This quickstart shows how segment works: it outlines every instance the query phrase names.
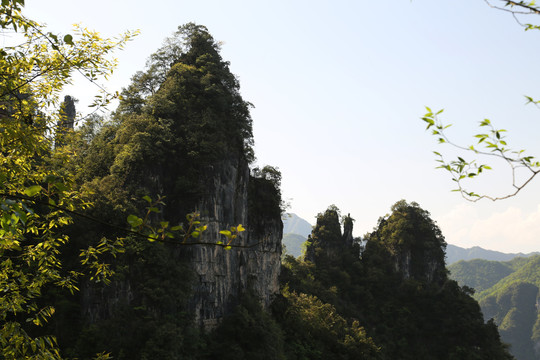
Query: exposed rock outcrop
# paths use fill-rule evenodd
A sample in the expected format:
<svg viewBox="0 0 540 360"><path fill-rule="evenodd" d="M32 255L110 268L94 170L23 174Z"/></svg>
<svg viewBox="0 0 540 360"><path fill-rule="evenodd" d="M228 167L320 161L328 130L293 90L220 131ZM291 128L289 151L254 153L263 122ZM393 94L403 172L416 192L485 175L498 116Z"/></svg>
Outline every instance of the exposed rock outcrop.
<svg viewBox="0 0 540 360"><path fill-rule="evenodd" d="M193 296L190 302L197 323L207 328L212 327L237 304L239 294L251 287L266 308L279 291L278 277L280 269L281 243L283 228L279 208L265 215L249 213L249 196L258 197L257 184L267 184L258 179L250 178L248 164L238 159L230 159L208 169L207 194L199 204L202 221L209 226L204 234L205 241L214 243L224 238L218 231L242 224L249 229L234 240L232 249L226 250L222 247L203 245L197 245L189 249L187 256L194 269L196 276L193 286ZM271 197L276 196L276 188L266 186L264 194ZM255 183L254 190L250 191L250 180ZM261 199L251 199L251 201L261 201Z"/></svg>
<svg viewBox="0 0 540 360"><path fill-rule="evenodd" d="M158 244L155 251L167 253L156 257L148 252L153 249L152 244L142 239L142 244L146 249L122 258L122 275L107 287L86 284L82 290L82 308L86 321L92 323L112 317L119 306L144 306L154 313L164 314L169 310L148 298L148 285L144 284L145 278L150 279L156 288L165 291L169 297L174 293L187 294L187 305L182 298L177 298L170 311L187 311L198 326L210 329L216 326L224 316L229 315L238 303L241 294L249 289L260 299L263 307L267 308L279 290L278 280L281 266L282 236L283 226L281 218L279 190L267 179L251 177L248 163L241 157L230 157L204 169L202 176L205 192L196 206L201 215L200 222L207 225L207 229L197 241L205 244L200 245L163 247ZM227 240L219 232L241 223L247 230L239 234L228 251L215 243ZM175 280L171 276L181 276Z"/></svg>

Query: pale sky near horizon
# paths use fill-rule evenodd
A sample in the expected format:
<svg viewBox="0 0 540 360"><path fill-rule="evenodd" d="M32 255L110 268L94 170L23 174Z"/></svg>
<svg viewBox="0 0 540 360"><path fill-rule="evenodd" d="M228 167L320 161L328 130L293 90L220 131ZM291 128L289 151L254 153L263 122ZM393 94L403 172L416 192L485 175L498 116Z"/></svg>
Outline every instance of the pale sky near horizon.
<svg viewBox="0 0 540 360"><path fill-rule="evenodd" d="M255 106L252 112L258 165L274 165L283 172L282 192L291 204L290 211L314 224L316 215L333 203L355 219L355 234L361 235L373 229L379 217L388 213L392 204L401 199L418 202L440 226L448 243L464 247L478 246L505 252L540 251L540 178L515 198L495 203L487 201L472 204L450 191L454 186L448 175L436 167L433 151L453 153L450 148L437 145L421 120L426 105L434 109L444 108L443 119L454 124L448 134L464 145L472 144L478 122L487 117L500 128L508 129L508 144L540 156L540 109L525 104L524 95L540 98L540 31L525 32L509 14L489 8L483 0L304 1L204 1L72 0L26 0L25 14L35 20L46 23L52 32L69 33L74 22L113 37L125 30L140 29L141 34L117 54L119 65L107 86L112 91L128 85L132 75L143 68L146 60L179 25L189 22L205 25L216 40L223 42L222 55L239 79L243 98ZM499 194L511 191L511 175L502 170L481 184L481 188ZM84 102L94 90L87 83L78 83L68 92Z"/></svg>

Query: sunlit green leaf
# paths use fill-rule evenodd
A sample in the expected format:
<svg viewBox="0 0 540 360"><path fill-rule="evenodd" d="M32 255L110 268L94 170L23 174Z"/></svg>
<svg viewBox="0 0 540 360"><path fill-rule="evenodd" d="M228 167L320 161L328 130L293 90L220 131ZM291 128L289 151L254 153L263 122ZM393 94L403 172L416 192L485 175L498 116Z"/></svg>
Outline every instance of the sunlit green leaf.
<svg viewBox="0 0 540 360"><path fill-rule="evenodd" d="M39 193L42 189L43 188L39 185L32 185L34 186L27 187L24 191L25 195L32 197Z"/></svg>
<svg viewBox="0 0 540 360"><path fill-rule="evenodd" d="M230 237L232 233L230 232L232 231L226 230L221 230L219 233L228 237Z"/></svg>
<svg viewBox="0 0 540 360"><path fill-rule="evenodd" d="M73 36L68 34L66 36L65 34L63 41L64 39L64 42L70 45L74 45L73 40Z"/></svg>
<svg viewBox="0 0 540 360"><path fill-rule="evenodd" d="M135 215L130 215L127 217L127 221L131 226L133 228L138 227L143 224L143 219L140 218Z"/></svg>
<svg viewBox="0 0 540 360"><path fill-rule="evenodd" d="M148 196L146 195L145 197L144 195L142 199L146 200L147 202L151 204L152 203L152 199Z"/></svg>

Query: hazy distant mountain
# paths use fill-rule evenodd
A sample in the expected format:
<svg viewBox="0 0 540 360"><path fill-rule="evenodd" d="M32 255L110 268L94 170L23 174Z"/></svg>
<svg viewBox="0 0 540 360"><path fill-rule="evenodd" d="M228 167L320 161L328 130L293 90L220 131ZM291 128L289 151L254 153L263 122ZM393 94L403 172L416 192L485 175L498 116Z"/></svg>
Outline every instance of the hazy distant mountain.
<svg viewBox="0 0 540 360"><path fill-rule="evenodd" d="M283 216L283 223L284 225L283 234L291 233L301 235L306 239L310 235L312 230L312 226L310 223L293 213L288 213Z"/></svg>
<svg viewBox="0 0 540 360"><path fill-rule="evenodd" d="M482 259L486 260L499 261L507 261L511 260L516 257L528 257L533 255L540 254L538 252L526 254L520 253L504 253L496 251L488 250L482 248L477 246L470 248L465 249L454 245L448 244L446 251L446 262L448 266L458 261L463 260Z"/></svg>
<svg viewBox="0 0 540 360"><path fill-rule="evenodd" d="M303 236L298 234L290 233L288 233L283 235L283 244L285 245L287 252L295 257L301 256L302 252L302 247L303 243L308 239Z"/></svg>
<svg viewBox="0 0 540 360"><path fill-rule="evenodd" d="M288 253L296 257L300 256L302 252L302 244L306 241L312 230L312 225L305 220L293 213L285 214L283 218L284 229L283 232L283 243L286 248Z"/></svg>

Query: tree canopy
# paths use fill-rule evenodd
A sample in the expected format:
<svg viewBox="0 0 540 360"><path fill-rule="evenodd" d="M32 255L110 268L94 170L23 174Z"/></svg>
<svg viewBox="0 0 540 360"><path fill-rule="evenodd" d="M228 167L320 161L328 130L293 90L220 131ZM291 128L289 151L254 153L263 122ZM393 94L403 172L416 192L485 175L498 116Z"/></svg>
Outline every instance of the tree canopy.
<svg viewBox="0 0 540 360"><path fill-rule="evenodd" d="M512 359L501 342L495 324L491 322L485 323L477 303L465 289L460 288L456 282L448 278L444 265L445 240L429 213L416 204L401 200L392 206L391 213L381 218L372 233L366 235L361 242L348 242L340 226L340 211L333 205L317 217L317 223L307 244L306 255L303 260L285 256L282 276L284 285L283 293L289 302L290 309L286 311L285 329L298 328L294 321L296 313L303 311L309 311L305 326L315 333L318 322L318 314L331 309L339 315L332 318L334 326L342 331L349 331L348 326L356 326L365 336L356 346L364 351L357 358L402 359ZM307 348L319 350L319 354L339 354L338 347L321 339L318 344ZM299 355L309 342L297 331L288 337ZM352 222L349 216L343 218L344 227L351 226Z"/></svg>
<svg viewBox="0 0 540 360"><path fill-rule="evenodd" d="M55 307L43 302L43 292L52 287L67 289L72 292L77 290L77 280L84 274L63 268L59 250L70 240L61 230L72 222L72 214L89 206L86 196L74 189L75 174L62 165L71 162L74 155L67 149L53 148L53 136L56 124L72 110L67 106L60 108L60 94L64 86L70 83L72 74L79 71L91 82L110 75L116 63L111 55L114 50L121 47L136 34L128 32L115 39L103 39L95 32L76 26L73 34L60 35L47 32L45 27L23 15L24 0L7 0L0 3L0 26L4 35L11 33L20 41L17 45L3 47L0 51L0 189L0 286L3 290L0 299L0 352L5 359L55 359L60 357L55 338L44 333L41 328L53 315ZM99 261L100 254L107 252L114 255L119 249L105 240L80 251L81 259L89 276L99 281L106 281L108 274L107 266ZM104 106L115 94L102 94L93 105Z"/></svg>

